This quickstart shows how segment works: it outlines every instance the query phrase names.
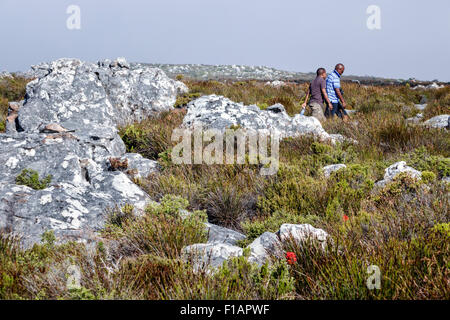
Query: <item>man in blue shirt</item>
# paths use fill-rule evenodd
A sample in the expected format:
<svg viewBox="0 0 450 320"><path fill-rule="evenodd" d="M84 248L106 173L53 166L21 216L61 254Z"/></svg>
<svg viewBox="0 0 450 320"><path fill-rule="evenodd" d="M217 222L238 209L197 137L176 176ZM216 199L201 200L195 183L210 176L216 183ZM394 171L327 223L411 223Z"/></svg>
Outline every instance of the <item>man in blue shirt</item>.
<svg viewBox="0 0 450 320"><path fill-rule="evenodd" d="M328 107L324 114L328 117L329 116L334 117L334 115L337 115L342 118L342 117L347 115L345 109L347 105L343 97L341 90L340 78L344 72L345 68L343 64L339 63L336 66L334 71L328 75L326 82L326 89L328 97L333 107L330 111Z"/></svg>

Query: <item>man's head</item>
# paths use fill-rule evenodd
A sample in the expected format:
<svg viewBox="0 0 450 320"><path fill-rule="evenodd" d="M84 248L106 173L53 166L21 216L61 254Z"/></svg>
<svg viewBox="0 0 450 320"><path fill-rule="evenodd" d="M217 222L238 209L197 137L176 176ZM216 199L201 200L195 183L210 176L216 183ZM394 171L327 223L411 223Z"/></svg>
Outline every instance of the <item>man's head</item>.
<svg viewBox="0 0 450 320"><path fill-rule="evenodd" d="M319 68L316 73L318 77L321 77L325 79L327 77L326 72L327 71L323 68Z"/></svg>
<svg viewBox="0 0 450 320"><path fill-rule="evenodd" d="M341 75L344 73L345 67L342 63L340 63L335 66L335 70Z"/></svg>

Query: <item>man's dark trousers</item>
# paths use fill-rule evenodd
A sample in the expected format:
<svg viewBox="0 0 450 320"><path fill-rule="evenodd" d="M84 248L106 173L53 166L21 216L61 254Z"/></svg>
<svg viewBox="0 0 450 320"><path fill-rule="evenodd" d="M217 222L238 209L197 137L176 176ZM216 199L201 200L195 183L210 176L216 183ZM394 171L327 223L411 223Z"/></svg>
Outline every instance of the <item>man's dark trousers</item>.
<svg viewBox="0 0 450 320"><path fill-rule="evenodd" d="M332 103L333 109L331 110L331 114L329 114L329 116L334 117L334 115L338 115L341 118L343 118L343 115L347 115L347 113L343 107L340 102L336 102L338 103ZM329 109L325 110L328 111L328 110Z"/></svg>

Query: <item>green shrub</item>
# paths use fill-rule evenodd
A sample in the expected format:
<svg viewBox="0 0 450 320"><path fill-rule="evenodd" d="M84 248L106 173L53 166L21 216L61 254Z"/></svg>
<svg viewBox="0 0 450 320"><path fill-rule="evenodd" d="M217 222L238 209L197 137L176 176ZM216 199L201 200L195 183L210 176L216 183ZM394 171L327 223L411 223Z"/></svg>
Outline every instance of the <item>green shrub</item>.
<svg viewBox="0 0 450 320"><path fill-rule="evenodd" d="M180 96L178 96L176 101L174 105L175 108L180 108L185 106L192 101L202 96L200 95L202 94L195 92L191 93L186 93Z"/></svg>
<svg viewBox="0 0 450 320"><path fill-rule="evenodd" d="M426 183L430 183L436 180L436 176L433 172L427 171L423 171L421 176L422 180Z"/></svg>
<svg viewBox="0 0 450 320"><path fill-rule="evenodd" d="M19 185L24 185L36 190L41 190L45 189L49 187L52 179L52 175L46 175L48 176L43 179L39 179L39 175L37 171L30 169L24 169L17 177L15 182Z"/></svg>
<svg viewBox="0 0 450 320"><path fill-rule="evenodd" d="M182 248L188 245L196 243L206 242L207 238L207 233L204 224L207 219L205 212L201 211L194 211L190 215L184 216L182 210L186 209L188 205L188 201L178 196L166 195L161 199L161 203L151 203L146 209L144 215L129 218L122 221L120 226L108 224L103 232L105 237L123 241L125 250L136 250L148 254L158 255L162 257L175 258L179 256Z"/></svg>

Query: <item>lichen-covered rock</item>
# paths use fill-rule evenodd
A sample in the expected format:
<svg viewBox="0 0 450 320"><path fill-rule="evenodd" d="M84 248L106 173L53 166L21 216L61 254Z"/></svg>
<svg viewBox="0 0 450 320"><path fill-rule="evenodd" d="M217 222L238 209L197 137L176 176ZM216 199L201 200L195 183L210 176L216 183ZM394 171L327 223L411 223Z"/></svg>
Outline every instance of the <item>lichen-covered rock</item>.
<svg viewBox="0 0 450 320"><path fill-rule="evenodd" d="M330 177L331 173L334 172L335 172L341 169L346 168L346 165L344 164L335 164L333 165L329 165L322 168L323 173L326 178Z"/></svg>
<svg viewBox="0 0 450 320"><path fill-rule="evenodd" d="M420 179L422 174L421 172L411 167L407 166L405 161L401 161L394 164L385 169L385 174L383 180L378 181L375 185L379 187L383 187L384 186L390 182L393 181L394 178L401 173L406 173L413 177L414 178Z"/></svg>
<svg viewBox="0 0 450 320"><path fill-rule="evenodd" d="M248 259L251 262L257 263L260 266L267 262L270 262L270 257L272 256L276 257L281 255L281 243L278 237L275 233L265 232L251 243L247 248L251 249L250 250L250 255Z"/></svg>
<svg viewBox="0 0 450 320"><path fill-rule="evenodd" d="M436 116L424 122L423 125L427 127L441 129L450 129L450 115L438 115L440 116Z"/></svg>
<svg viewBox="0 0 450 320"><path fill-rule="evenodd" d="M183 249L183 255L185 259L191 262L195 271L204 270L211 270L219 267L223 265L223 262L233 257L237 257L243 255L243 249L239 247L231 245L227 243L213 242L215 243L197 244L188 246Z"/></svg>
<svg viewBox="0 0 450 320"><path fill-rule="evenodd" d="M42 64L34 68L36 78L27 85L25 102L11 104L6 134L0 134L0 162L4 164L0 171L0 229L22 236L24 245L28 246L40 241L43 232L53 230L60 239L71 238L86 239L105 224L107 208L113 209L128 204L133 205L137 211L143 209L150 200L147 194L131 181L129 176L143 177L157 170L157 163L135 154L126 154L125 146L118 134L117 126L172 108L178 92L186 89L184 85L168 78L160 69L137 65L130 66L124 59L94 64L72 59L61 59L48 64ZM26 169L35 172L42 178L52 176L44 191L30 188L36 186L18 186L15 179ZM126 170L111 168L112 158L127 160Z"/></svg>
<svg viewBox="0 0 450 320"><path fill-rule="evenodd" d="M210 223L207 223L205 224L209 234L208 239L208 243L227 243L225 244L235 245L238 241L243 240L247 237L241 233L238 232L230 229L218 226Z"/></svg>
<svg viewBox="0 0 450 320"><path fill-rule="evenodd" d="M53 230L58 237L63 238L77 235L83 238L87 231L98 230L105 222L107 208L120 207L128 203L133 205L138 209L144 209L145 203L149 200L148 196L123 173L108 171L106 158L114 153L108 151L108 144L97 143L93 144L83 143L75 136L68 134L35 134L17 133L13 134L0 134L0 161L4 164L0 172L0 194L2 206L0 206L0 229L6 230L23 237L23 243L28 246L40 241L41 236L45 231ZM36 171L40 177L52 176L50 186L43 190L35 190L25 186L16 186L16 177L25 169L30 169Z"/></svg>
<svg viewBox="0 0 450 320"><path fill-rule="evenodd" d="M241 103L234 102L229 99L222 96L212 95L201 97L189 103L187 106L188 111L183 121L183 126L187 128L201 127L205 129L211 129L226 130L233 126L238 126L244 129L253 130L269 130L278 132L282 138L311 134L322 140L334 140L322 127L320 121L313 117L307 117L299 114L294 117L290 117L285 111L283 106L278 104L270 107L265 110L261 110L258 106L254 105L246 106Z"/></svg>
<svg viewBox="0 0 450 320"><path fill-rule="evenodd" d="M49 123L57 123L70 130L76 130L77 134L84 139L95 137L111 139L116 136L116 126L141 120L145 117L163 111L171 109L176 100L177 93L186 89L184 85L167 77L161 70L138 65L131 69L122 59L111 63L100 62L96 64L89 63L74 59L61 59L50 63L41 65L35 68L41 71L41 77L28 84L25 105L19 110L19 123L24 132L36 132Z"/></svg>

